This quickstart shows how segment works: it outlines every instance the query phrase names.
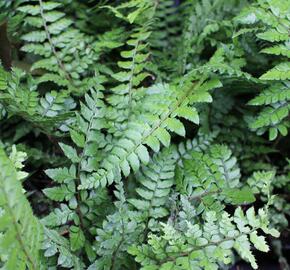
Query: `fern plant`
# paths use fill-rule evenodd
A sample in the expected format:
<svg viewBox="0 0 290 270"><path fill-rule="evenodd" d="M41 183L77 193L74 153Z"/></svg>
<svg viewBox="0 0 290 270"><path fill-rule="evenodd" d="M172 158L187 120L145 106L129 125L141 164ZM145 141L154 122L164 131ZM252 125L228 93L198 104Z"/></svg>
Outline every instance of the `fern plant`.
<svg viewBox="0 0 290 270"><path fill-rule="evenodd" d="M0 238L1 248L1 263L5 269L39 269L40 265L39 255L39 251L42 241L42 227L38 219L33 214L30 206L22 190L21 184L15 168L12 161L7 157L3 149L0 149L1 171L0 184L1 192L0 196L1 200L0 202L1 216L0 222L1 230Z"/></svg>
<svg viewBox="0 0 290 270"><path fill-rule="evenodd" d="M28 77L28 81L27 84L22 82L25 76L25 72L19 69L13 69L11 75L2 69L2 74L3 86L1 90L0 97L1 101L5 108L3 118L9 117L9 114L20 116L30 122L41 130L47 129L52 133L56 134L60 131L67 131L68 129L66 121L73 122L68 119L72 114L71 110L75 108L76 104L66 91L59 93L55 91L47 92L44 97L39 97L39 93L36 89L35 81ZM16 91L21 87L22 91Z"/></svg>
<svg viewBox="0 0 290 270"><path fill-rule="evenodd" d="M249 101L249 105L258 106L264 106L263 110L255 117L250 120L250 128L257 130L258 134L262 134L269 129L269 137L272 141L277 137L279 132L283 136L287 135L289 123L288 114L289 116L289 80L290 76L289 71L289 22L288 15L290 8L288 1L258 1L257 5L254 5L249 8L244 10L236 19L237 23L245 26L245 28L240 29L236 36L245 33L254 32L257 39L266 42L261 51L261 53L269 55L277 56L277 59L273 60L274 66L259 77L267 86L266 82L273 82L264 89L257 97Z"/></svg>
<svg viewBox="0 0 290 270"><path fill-rule="evenodd" d="M164 269L217 269L223 265L231 263L231 255L232 249L236 250L242 258L249 261L254 269L258 268L250 249L251 242L258 249L262 251L268 251L268 247L263 236L257 235L257 229L261 229L265 232L277 236L276 231L267 229L267 224L263 219L264 211L260 210L259 214L260 218L255 215L253 208L251 208L244 214L241 208L237 208L233 217L226 212L221 213L221 220L219 221L215 211L210 211L205 214L203 228L187 219L184 227L178 223L174 227L170 224L163 224L162 234L158 236L152 233L149 237L148 244L130 248L129 252L135 256L137 261L143 265L142 269L157 269L161 267Z"/></svg>
<svg viewBox="0 0 290 270"><path fill-rule="evenodd" d="M272 262L287 266L287 256L284 244L288 242L289 198L289 165L287 139L287 130L289 126L289 5L287 0L175 1L171 0L71 1L48 0L26 1L19 0L12 3L4 1L0 6L0 79L0 269L77 269L81 270L176 269L222 269L239 268L242 261L255 269L266 267L260 259L259 252L268 252Z"/></svg>
<svg viewBox="0 0 290 270"><path fill-rule="evenodd" d="M51 81L62 87L64 87L77 94L80 94L85 91L90 79L85 78L87 83L82 82L83 76L87 73L97 57L93 50L94 44L89 45L93 40L72 27L73 21L65 16L64 12L58 10L62 3L52 2L45 2L41 0L35 5L28 4L19 7L18 10L26 15L24 19L29 28L29 32L20 37L27 43L21 48L25 52L43 57L32 64L31 70L43 69L47 71L37 79L36 84Z"/></svg>

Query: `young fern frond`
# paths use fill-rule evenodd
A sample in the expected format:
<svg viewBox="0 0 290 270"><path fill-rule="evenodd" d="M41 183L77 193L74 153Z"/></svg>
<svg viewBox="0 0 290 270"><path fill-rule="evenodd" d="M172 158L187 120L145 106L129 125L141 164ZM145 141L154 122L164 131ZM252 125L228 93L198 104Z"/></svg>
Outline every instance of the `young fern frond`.
<svg viewBox="0 0 290 270"><path fill-rule="evenodd" d="M77 190L79 184L86 179L91 177L91 172L94 171L101 159L100 152L107 144L107 140L100 131L106 125L104 120L105 110L106 109L103 100L102 85L97 85L97 90L93 90L85 94L85 103L82 103L80 111L77 115L76 126L70 130L70 135L77 148L82 150L78 153L76 148L63 143L59 144L65 155L71 161L72 165L68 168L64 167L46 170L46 174L58 185L43 190L44 194L53 201L63 202L64 201L70 202L74 205L67 209L63 206L54 213L52 213L44 219L46 224L52 227L62 225L69 220L73 220L76 225L71 233L74 235L70 240L73 251L78 250L84 246L85 242L84 230L86 222L91 222L91 217L85 217L81 207L84 196L87 197L87 202L95 199L93 195L88 198L86 194ZM56 213L62 216L61 220L56 219ZM74 239L82 236L77 243ZM91 215L96 214L92 212Z"/></svg>
<svg viewBox="0 0 290 270"><path fill-rule="evenodd" d="M17 173L15 168L12 163L6 155L3 149L0 149L0 162L1 166L0 179L0 209L1 213L0 222L0 239L1 261L5 269L11 270L16 269L24 270L27 269L35 270L39 269L40 265L39 253L42 241L42 226L34 215L30 206L23 192L21 184L17 178Z"/></svg>
<svg viewBox="0 0 290 270"><path fill-rule="evenodd" d="M114 137L119 137L127 128L129 120L133 114L133 108L140 97L145 79L151 74L148 71L148 66L150 65L149 56L148 40L150 39L152 24L156 9L157 2L149 0L147 1L142 1L136 0L121 4L115 8L109 6L105 6L112 10L116 17L129 21L133 28L125 44L126 48L120 52L121 60L117 62L118 68L121 70L110 75L118 82L117 86L111 88L112 93L106 99L110 105L110 111L108 119L110 126L108 132L113 134ZM125 15L127 7L130 11L130 14ZM138 17L139 12L141 16Z"/></svg>

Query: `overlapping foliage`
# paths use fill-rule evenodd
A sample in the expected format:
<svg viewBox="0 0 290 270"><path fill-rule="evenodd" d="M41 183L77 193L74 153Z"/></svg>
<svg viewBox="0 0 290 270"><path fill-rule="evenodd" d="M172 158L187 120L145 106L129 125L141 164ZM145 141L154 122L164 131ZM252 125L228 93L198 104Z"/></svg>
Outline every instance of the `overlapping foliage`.
<svg viewBox="0 0 290 270"><path fill-rule="evenodd" d="M275 252L284 267L289 267L283 253L283 242L287 235L288 220L290 215L289 190L290 182L287 137L289 125L290 91L289 39L290 23L290 5L288 0L186 0L182 1L164 0L85 1L5 0L0 3L1 58L0 75L0 164L0 267L7 269L87 269L109 270L140 269L148 270L228 269L240 258L257 270L258 264L254 256L260 252Z"/></svg>

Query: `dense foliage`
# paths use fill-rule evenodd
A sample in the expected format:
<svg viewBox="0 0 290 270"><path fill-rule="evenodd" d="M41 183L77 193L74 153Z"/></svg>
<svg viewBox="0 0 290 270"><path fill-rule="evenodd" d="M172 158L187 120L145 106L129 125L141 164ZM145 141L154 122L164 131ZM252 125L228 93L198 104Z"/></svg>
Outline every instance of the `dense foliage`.
<svg viewBox="0 0 290 270"><path fill-rule="evenodd" d="M284 242L289 241L290 189L290 163L287 157L289 148L287 136L290 125L290 0L126 0L122 1L38 0L1 0L0 5L0 147L0 268L10 270L68 269L109 270L141 269L146 270L229 269L242 259L255 269L259 268L255 257L261 252L270 252L282 269L289 269Z"/></svg>

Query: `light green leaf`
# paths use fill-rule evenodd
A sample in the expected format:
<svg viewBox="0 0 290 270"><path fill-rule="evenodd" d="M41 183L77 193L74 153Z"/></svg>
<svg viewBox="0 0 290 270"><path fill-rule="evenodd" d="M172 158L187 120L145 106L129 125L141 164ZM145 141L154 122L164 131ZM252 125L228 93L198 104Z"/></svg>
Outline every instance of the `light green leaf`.
<svg viewBox="0 0 290 270"><path fill-rule="evenodd" d="M136 151L142 163L146 164L148 163L150 158L149 155L148 151L146 147L142 145L140 145L137 149Z"/></svg>
<svg viewBox="0 0 290 270"><path fill-rule="evenodd" d="M256 231L255 231L250 234L250 239L251 241L257 249L264 252L268 252L269 251L269 247L266 242L264 236L258 236Z"/></svg>
<svg viewBox="0 0 290 270"><path fill-rule="evenodd" d="M74 163L78 163L80 160L76 151L74 148L68 145L61 143L59 143L60 146L67 158L68 158Z"/></svg>
<svg viewBox="0 0 290 270"><path fill-rule="evenodd" d="M157 137L164 146L167 147L170 145L170 135L165 129L160 127L160 128L157 129L152 135Z"/></svg>
<svg viewBox="0 0 290 270"><path fill-rule="evenodd" d="M179 107L176 111L176 115L180 117L182 117L198 125L199 123L199 118L197 110L193 107L192 108L188 107Z"/></svg>
<svg viewBox="0 0 290 270"><path fill-rule="evenodd" d="M184 126L180 120L173 118L168 118L165 122L166 128L173 132L174 132L181 136L185 136L185 130Z"/></svg>
<svg viewBox="0 0 290 270"><path fill-rule="evenodd" d="M67 201L71 199L74 195L75 190L74 185L71 185L69 189L67 185L60 185L62 186L58 186L50 188L45 188L43 191L43 192L46 196L52 200L57 201Z"/></svg>
<svg viewBox="0 0 290 270"><path fill-rule="evenodd" d="M70 133L71 137L74 143L78 146L82 148L84 147L85 143L85 136L82 134L72 129L71 128Z"/></svg>
<svg viewBox="0 0 290 270"><path fill-rule="evenodd" d="M130 165L135 173L136 172L137 172L140 166L140 162L137 155L135 153L131 153L128 157L127 160L129 161Z"/></svg>
<svg viewBox="0 0 290 270"><path fill-rule="evenodd" d="M70 229L70 240L71 250L74 251L78 250L84 246L85 242L85 237L83 232L79 227L75 226L71 226Z"/></svg>
<svg viewBox="0 0 290 270"><path fill-rule="evenodd" d="M63 183L65 181L69 181L75 179L76 175L76 172L75 167L72 166L70 169L64 167L64 168L49 169L45 170L45 172L50 178L59 183Z"/></svg>

